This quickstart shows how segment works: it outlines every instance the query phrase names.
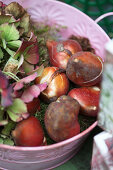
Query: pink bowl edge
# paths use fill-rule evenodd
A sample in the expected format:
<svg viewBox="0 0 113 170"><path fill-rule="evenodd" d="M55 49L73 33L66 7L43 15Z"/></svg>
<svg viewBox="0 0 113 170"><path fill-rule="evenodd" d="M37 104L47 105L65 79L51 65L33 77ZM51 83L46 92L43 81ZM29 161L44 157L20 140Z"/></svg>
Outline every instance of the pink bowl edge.
<svg viewBox="0 0 113 170"><path fill-rule="evenodd" d="M53 144L45 146L30 147L26 147L12 146L4 144L0 144L0 148L9 149L17 151L29 151L44 150L53 149L67 144L77 140L78 139L85 135L89 132L91 132L91 130L97 126L97 121L95 122L88 128L79 134L73 137L68 139L61 142L60 142Z"/></svg>

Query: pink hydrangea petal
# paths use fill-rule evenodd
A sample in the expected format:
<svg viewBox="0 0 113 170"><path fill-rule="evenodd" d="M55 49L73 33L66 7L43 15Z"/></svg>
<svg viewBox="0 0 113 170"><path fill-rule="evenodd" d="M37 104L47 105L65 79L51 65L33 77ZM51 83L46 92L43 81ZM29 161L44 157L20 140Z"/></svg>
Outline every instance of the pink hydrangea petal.
<svg viewBox="0 0 113 170"><path fill-rule="evenodd" d="M39 88L41 92L47 88L47 83L46 82L42 84L39 84L37 85Z"/></svg>
<svg viewBox="0 0 113 170"><path fill-rule="evenodd" d="M7 107L13 104L11 103L13 102L12 99L12 86L11 86L8 88L3 90L1 94L2 95L1 100L1 104L3 107Z"/></svg>
<svg viewBox="0 0 113 170"><path fill-rule="evenodd" d="M17 82L13 89L15 90L13 91L16 91L22 89L24 85L23 82Z"/></svg>
<svg viewBox="0 0 113 170"><path fill-rule="evenodd" d="M33 73L33 74L26 77L22 79L18 82L16 84L14 87L14 90L19 90L23 88L25 86L23 85L29 83L34 80L35 80L35 79L37 76L37 72Z"/></svg>
<svg viewBox="0 0 113 170"><path fill-rule="evenodd" d="M4 89L7 88L8 84L8 80L4 74L0 71L0 89Z"/></svg>
<svg viewBox="0 0 113 170"><path fill-rule="evenodd" d="M40 95L40 90L38 86L37 85L33 85L29 87L25 90L24 91L21 97L22 100L26 103L28 103L32 101L32 100Z"/></svg>
<svg viewBox="0 0 113 170"><path fill-rule="evenodd" d="M26 82L26 84L31 82L31 81L35 80L35 79L37 76L37 72L33 73L33 74L26 77L22 79L25 84Z"/></svg>

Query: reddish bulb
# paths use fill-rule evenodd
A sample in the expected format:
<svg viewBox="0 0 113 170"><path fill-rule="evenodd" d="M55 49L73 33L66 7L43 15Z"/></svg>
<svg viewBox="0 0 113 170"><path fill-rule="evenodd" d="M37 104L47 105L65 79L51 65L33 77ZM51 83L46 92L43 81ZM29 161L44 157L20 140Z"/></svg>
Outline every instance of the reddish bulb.
<svg viewBox="0 0 113 170"><path fill-rule="evenodd" d="M98 111L99 107L99 102L100 92L100 88L96 87L97 86L93 86L91 87L84 87L72 89L72 90L67 94L71 97L77 100L79 103L81 107L81 114L83 114L89 116L97 116Z"/></svg>
<svg viewBox="0 0 113 170"><path fill-rule="evenodd" d="M52 101L54 101L59 97L62 95L66 94L68 92L69 88L69 82L65 73L59 73L59 68L55 67L46 67L43 72L41 76L36 78L35 82L36 84L40 84L46 82L47 82L48 86L42 93L41 91L41 99L46 102L48 103ZM56 72L56 76L55 74Z"/></svg>
<svg viewBox="0 0 113 170"><path fill-rule="evenodd" d="M82 86L89 86L97 84L101 79L102 74L103 70L103 63L102 59L98 56L90 52L79 52L75 54L69 59L66 70L66 74L71 81L76 84Z"/></svg>
<svg viewBox="0 0 113 170"><path fill-rule="evenodd" d="M39 120L36 117L32 116L28 118L24 120L23 120L17 124L17 125L15 129L14 131L13 129L12 135L16 144L16 145L21 146L31 146L29 147L35 146L39 146L43 145L44 135L44 133Z"/></svg>
<svg viewBox="0 0 113 170"><path fill-rule="evenodd" d="M53 66L58 67L64 69L66 69L67 63L70 57L74 54L80 51L82 51L82 49L80 45L77 41L69 39L69 40L58 42L52 40L48 40L46 44L48 48L50 62L52 65Z"/></svg>

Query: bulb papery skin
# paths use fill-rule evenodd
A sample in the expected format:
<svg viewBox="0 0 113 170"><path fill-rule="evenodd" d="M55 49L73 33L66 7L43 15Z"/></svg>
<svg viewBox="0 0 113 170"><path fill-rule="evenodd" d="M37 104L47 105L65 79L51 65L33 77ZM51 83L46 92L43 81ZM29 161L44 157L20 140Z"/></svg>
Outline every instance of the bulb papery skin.
<svg viewBox="0 0 113 170"><path fill-rule="evenodd" d="M30 147L35 146L41 146L43 144L44 136L44 132L41 126L40 122L36 117L32 116L30 116L30 117L24 120L23 120L17 124L16 128L12 131L12 135L14 139L16 145L19 146L32 146Z"/></svg>
<svg viewBox="0 0 113 170"><path fill-rule="evenodd" d="M101 81L102 74L103 70L103 63L102 59L98 56L90 52L79 52L75 54L69 59L66 70L66 74L69 79L70 80L74 83L81 86L90 86L95 85Z"/></svg>
<svg viewBox="0 0 113 170"><path fill-rule="evenodd" d="M96 86L91 86L93 87L85 87L75 88L71 90L69 90L71 91L67 94L71 97L75 99L79 102L81 109L80 113L84 115L93 117L97 116L99 108L100 91L100 88Z"/></svg>
<svg viewBox="0 0 113 170"><path fill-rule="evenodd" d="M82 51L82 49L80 45L77 41L69 39L69 40L58 42L52 40L48 40L46 44L48 48L50 62L52 66L58 67L64 69L66 69L67 64L70 57L74 54L80 51Z"/></svg>
<svg viewBox="0 0 113 170"><path fill-rule="evenodd" d="M54 73L60 69L56 67L46 67L43 72L41 76L36 78L35 82L36 84L40 84L46 82L47 82L48 85L46 89L43 92L42 91L40 96L41 98L44 102L49 103L56 100L56 99L62 95L67 94L69 89L69 82L67 77L65 73L59 73L55 76L53 78Z"/></svg>

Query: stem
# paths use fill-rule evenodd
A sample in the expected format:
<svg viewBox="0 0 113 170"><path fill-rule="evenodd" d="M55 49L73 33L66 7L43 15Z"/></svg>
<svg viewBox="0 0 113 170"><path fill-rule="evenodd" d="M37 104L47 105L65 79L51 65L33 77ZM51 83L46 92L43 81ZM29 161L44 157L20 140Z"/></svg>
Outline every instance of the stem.
<svg viewBox="0 0 113 170"><path fill-rule="evenodd" d="M63 69L60 69L56 70L51 76L49 84L56 76L57 76L61 73L65 73L65 70Z"/></svg>
<svg viewBox="0 0 113 170"><path fill-rule="evenodd" d="M1 105L0 110L0 120L3 120L4 112L4 110Z"/></svg>
<svg viewBox="0 0 113 170"><path fill-rule="evenodd" d="M2 131L2 134L8 136L9 136L11 132L15 127L16 123L12 121L9 121L7 125L6 125Z"/></svg>
<svg viewBox="0 0 113 170"><path fill-rule="evenodd" d="M4 74L10 77L16 81L17 82L20 80L16 75L10 72L6 72L2 71Z"/></svg>

